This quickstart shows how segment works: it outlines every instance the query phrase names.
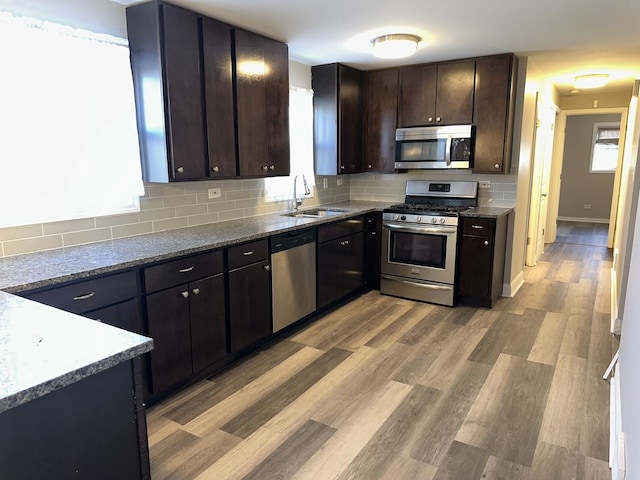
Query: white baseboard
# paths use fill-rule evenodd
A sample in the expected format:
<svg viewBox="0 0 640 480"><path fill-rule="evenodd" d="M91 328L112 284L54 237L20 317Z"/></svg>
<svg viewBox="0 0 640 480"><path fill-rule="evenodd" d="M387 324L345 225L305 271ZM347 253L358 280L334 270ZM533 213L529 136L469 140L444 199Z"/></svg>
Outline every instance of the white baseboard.
<svg viewBox="0 0 640 480"><path fill-rule="evenodd" d="M582 223L588 223L609 224L610 221L609 218L604 219L602 218L598 218L576 217L570 217L558 216L557 219L559 221L571 222Z"/></svg>
<svg viewBox="0 0 640 480"><path fill-rule="evenodd" d="M524 283L524 271L520 271L516 277L509 283L504 283L503 286L502 297L513 297L522 286Z"/></svg>

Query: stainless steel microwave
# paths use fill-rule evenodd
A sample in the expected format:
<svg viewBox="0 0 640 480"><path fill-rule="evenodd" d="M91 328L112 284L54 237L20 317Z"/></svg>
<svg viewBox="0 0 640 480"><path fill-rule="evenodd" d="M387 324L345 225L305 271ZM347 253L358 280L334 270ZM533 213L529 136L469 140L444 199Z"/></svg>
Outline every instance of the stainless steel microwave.
<svg viewBox="0 0 640 480"><path fill-rule="evenodd" d="M452 125L450 126L438 126L401 128L396 130L396 152L395 169L468 169L473 167L474 126L470 125Z"/></svg>

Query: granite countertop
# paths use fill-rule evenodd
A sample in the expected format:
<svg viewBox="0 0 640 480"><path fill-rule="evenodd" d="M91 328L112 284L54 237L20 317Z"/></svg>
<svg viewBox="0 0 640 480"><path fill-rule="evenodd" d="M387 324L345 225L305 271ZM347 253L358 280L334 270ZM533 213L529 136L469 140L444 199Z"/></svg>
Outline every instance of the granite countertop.
<svg viewBox="0 0 640 480"><path fill-rule="evenodd" d="M514 210L513 208L489 207L479 206L481 207L475 207L464 211L459 215L466 217L474 217L497 218L508 214Z"/></svg>
<svg viewBox="0 0 640 480"><path fill-rule="evenodd" d="M0 412L6 411L99 372L148 352L152 349L153 343L151 339L9 294L0 291Z"/></svg>

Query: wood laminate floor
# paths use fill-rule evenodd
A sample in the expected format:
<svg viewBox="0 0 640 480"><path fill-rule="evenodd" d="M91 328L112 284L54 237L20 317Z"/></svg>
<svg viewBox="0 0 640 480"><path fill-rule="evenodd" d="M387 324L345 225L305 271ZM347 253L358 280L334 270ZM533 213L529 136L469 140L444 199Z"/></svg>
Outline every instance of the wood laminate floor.
<svg viewBox="0 0 640 480"><path fill-rule="evenodd" d="M609 225L600 223L573 222L557 221L556 243L566 243L606 247L607 246L608 232Z"/></svg>
<svg viewBox="0 0 640 480"><path fill-rule="evenodd" d="M609 280L611 261L607 248L562 243L550 244L538 265L525 271L526 282L514 298L502 298L492 310L463 307L449 308L400 299L369 292L287 337L256 352L227 371L200 382L151 408L148 413L152 479L290 479L493 480L597 480L610 478L608 466L609 384L601 378L612 356L615 341L609 333Z"/></svg>

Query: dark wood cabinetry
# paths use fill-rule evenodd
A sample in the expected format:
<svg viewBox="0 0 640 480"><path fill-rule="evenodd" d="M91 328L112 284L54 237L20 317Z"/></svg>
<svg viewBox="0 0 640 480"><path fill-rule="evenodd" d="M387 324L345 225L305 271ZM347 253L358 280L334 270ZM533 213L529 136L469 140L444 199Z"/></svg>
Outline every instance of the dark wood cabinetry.
<svg viewBox="0 0 640 480"><path fill-rule="evenodd" d="M399 69L395 68L383 70L364 72L364 97L363 108L364 116L363 120L364 124L363 143L364 147L363 162L363 172L393 172L395 159L395 134L397 119Z"/></svg>
<svg viewBox="0 0 640 480"><path fill-rule="evenodd" d="M365 221L363 216L345 220L318 227L317 264L317 296L319 308L326 306L351 294L364 286L365 262Z"/></svg>
<svg viewBox="0 0 640 480"><path fill-rule="evenodd" d="M344 65L336 64L321 65L312 67L312 86L314 93L314 147L315 173L319 175L331 175L357 173L362 172L362 72Z"/></svg>
<svg viewBox="0 0 640 480"><path fill-rule="evenodd" d="M471 124L473 118L475 75L475 60L409 66L400 68L400 82L398 106L398 127L405 127L435 125Z"/></svg>
<svg viewBox="0 0 640 480"><path fill-rule="evenodd" d="M373 212L365 215L365 251L364 255L365 259L365 285L372 289L380 289L380 272L382 221L382 216L381 212Z"/></svg>
<svg viewBox="0 0 640 480"><path fill-rule="evenodd" d="M198 14L164 2L156 1L127 8L127 25L142 157L143 178L147 181L156 182L202 179L221 176L235 177L235 150L232 85L231 80L231 53L230 30L227 25L211 19L204 21Z"/></svg>
<svg viewBox="0 0 640 480"><path fill-rule="evenodd" d="M229 318L231 351L235 353L243 350L263 340L272 333L271 316L270 264L268 255L268 239L232 247L227 250L229 272L228 276L229 286Z"/></svg>
<svg viewBox="0 0 640 480"><path fill-rule="evenodd" d="M457 292L460 303L476 306L491 308L502 292L504 271L507 222L507 215L496 218L485 218L461 217L461 231L458 258Z"/></svg>
<svg viewBox="0 0 640 480"><path fill-rule="evenodd" d="M174 386L188 380L195 374L227 355L225 295L222 251L214 251L176 260L144 269L148 331L148 335L154 339L154 349L151 353L151 377L152 391L154 395L165 392Z"/></svg>
<svg viewBox="0 0 640 480"><path fill-rule="evenodd" d="M289 151L289 127L288 118L289 96L288 61L288 49L287 45L244 30L234 29L235 49L235 81L237 96L238 153L239 175L245 177L288 175L290 170Z"/></svg>
<svg viewBox="0 0 640 480"><path fill-rule="evenodd" d="M480 58L476 60L476 86L474 116L476 130L473 173L509 173L512 143L515 85L517 66L517 58L511 54L500 55Z"/></svg>

